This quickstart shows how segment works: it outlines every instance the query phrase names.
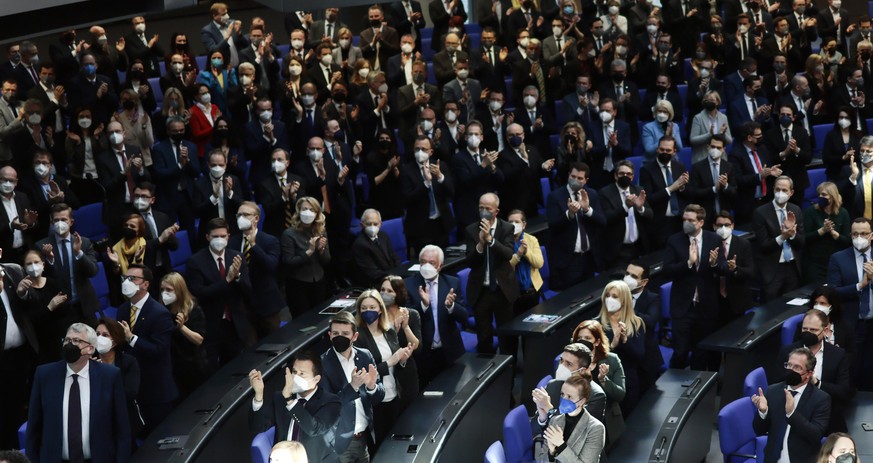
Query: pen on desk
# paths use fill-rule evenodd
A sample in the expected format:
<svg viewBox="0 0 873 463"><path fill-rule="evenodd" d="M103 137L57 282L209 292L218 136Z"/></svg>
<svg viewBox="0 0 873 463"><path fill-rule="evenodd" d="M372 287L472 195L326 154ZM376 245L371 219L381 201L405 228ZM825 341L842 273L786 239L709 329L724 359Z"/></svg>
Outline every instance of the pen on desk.
<svg viewBox="0 0 873 463"><path fill-rule="evenodd" d="M739 346L746 342L748 340L755 334L755 330L750 330L745 336L738 341L736 345Z"/></svg>

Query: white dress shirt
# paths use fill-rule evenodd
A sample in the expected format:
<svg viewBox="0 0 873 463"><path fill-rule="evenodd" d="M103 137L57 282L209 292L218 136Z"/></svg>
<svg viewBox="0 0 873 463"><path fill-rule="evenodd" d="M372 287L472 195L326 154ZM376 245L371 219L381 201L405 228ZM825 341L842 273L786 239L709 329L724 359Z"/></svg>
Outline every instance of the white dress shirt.
<svg viewBox="0 0 873 463"><path fill-rule="evenodd" d="M7 320L6 325L6 333L5 342L3 349L5 350L19 347L24 344L24 337L12 314L10 302L8 295L4 286L4 289L0 290L0 299L2 299L6 313Z"/></svg>
<svg viewBox="0 0 873 463"><path fill-rule="evenodd" d="M91 458L90 439L90 380L89 373L90 361L77 373L73 372L69 365L67 365L64 387L64 393L62 407L62 447L62 460L69 460L68 425L68 413L70 394L70 389L72 385L72 374L78 374L77 382L79 387L82 423L82 445L84 458L87 460Z"/></svg>
<svg viewBox="0 0 873 463"><path fill-rule="evenodd" d="M354 433L356 434L367 430L369 423L368 419L363 407L362 399L359 397L354 400L355 408L355 420ZM357 369L355 363L355 353L353 349L350 358L346 359L345 356L332 349L334 353L337 357L342 368L347 382L351 383L352 373Z"/></svg>
<svg viewBox="0 0 873 463"><path fill-rule="evenodd" d="M21 248L23 245L23 238L21 230L16 229L11 227L12 222L17 218L19 222L23 222L19 215L14 199L16 194L13 192L8 198L4 195L0 196L9 221L10 228L12 228L13 242L13 248Z"/></svg>

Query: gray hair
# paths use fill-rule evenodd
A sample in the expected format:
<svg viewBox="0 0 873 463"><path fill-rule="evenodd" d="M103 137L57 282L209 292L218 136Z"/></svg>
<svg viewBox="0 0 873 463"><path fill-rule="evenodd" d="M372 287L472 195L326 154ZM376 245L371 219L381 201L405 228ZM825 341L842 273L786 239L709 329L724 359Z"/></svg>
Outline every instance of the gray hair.
<svg viewBox="0 0 873 463"><path fill-rule="evenodd" d="M238 68L238 72L240 72L244 70L249 70L253 72L255 72L255 66L248 62L244 62L239 64Z"/></svg>
<svg viewBox="0 0 873 463"><path fill-rule="evenodd" d="M382 219L381 214L377 209L373 208L369 208L364 211L363 212L361 217L360 220L362 223L365 221L366 216L370 213L375 213L380 223L382 222Z"/></svg>
<svg viewBox="0 0 873 463"><path fill-rule="evenodd" d="M790 187L793 191L794 186L793 183L793 179L789 176L785 175L781 175L775 179L774 184L779 181L782 180L789 182Z"/></svg>
<svg viewBox="0 0 873 463"><path fill-rule="evenodd" d="M539 89L534 85L528 85L524 87L523 92L523 93L526 92L531 91L535 92L538 97L539 95Z"/></svg>
<svg viewBox="0 0 873 463"><path fill-rule="evenodd" d="M72 323L67 330L66 334L73 333L81 334L85 335L86 341L91 345L96 347L97 339L97 335L95 330L90 326L86 324L82 323Z"/></svg>
<svg viewBox="0 0 873 463"><path fill-rule="evenodd" d="M860 146L873 146L873 135L867 135L863 137L862 137L859 143Z"/></svg>
<svg viewBox="0 0 873 463"><path fill-rule="evenodd" d="M181 123L185 126L185 122L183 118L179 116L175 115L174 116L170 116L167 120L165 124L165 128L169 128L170 124L175 123Z"/></svg>
<svg viewBox="0 0 873 463"><path fill-rule="evenodd" d="M626 70L627 66L625 60L620 59L616 59L614 60L613 60L610 66L610 69L613 70L617 67L624 67Z"/></svg>
<svg viewBox="0 0 873 463"><path fill-rule="evenodd" d="M440 264L444 263L444 253L442 249L438 246L434 245L425 245L421 250L419 254L419 262L423 256L427 253L433 252L437 254L437 257Z"/></svg>

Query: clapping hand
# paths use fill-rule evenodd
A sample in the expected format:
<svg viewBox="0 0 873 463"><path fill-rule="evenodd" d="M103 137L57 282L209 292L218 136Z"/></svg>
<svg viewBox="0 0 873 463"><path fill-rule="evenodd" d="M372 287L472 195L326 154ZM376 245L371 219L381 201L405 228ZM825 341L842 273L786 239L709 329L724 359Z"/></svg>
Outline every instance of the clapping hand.
<svg viewBox="0 0 873 463"><path fill-rule="evenodd" d="M768 403L766 398L761 387L758 388L758 393L753 395L751 399L754 404L760 413L767 413L768 409ZM788 406L786 398L786 408Z"/></svg>

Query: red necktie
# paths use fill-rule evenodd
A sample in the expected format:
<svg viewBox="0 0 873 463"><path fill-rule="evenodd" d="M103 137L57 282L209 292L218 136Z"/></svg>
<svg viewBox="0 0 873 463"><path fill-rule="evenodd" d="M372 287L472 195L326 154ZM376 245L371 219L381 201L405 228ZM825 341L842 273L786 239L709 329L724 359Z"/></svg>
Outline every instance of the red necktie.
<svg viewBox="0 0 873 463"><path fill-rule="evenodd" d="M761 190L762 196L767 196L767 186L765 178L762 174L763 167L760 162L760 160L756 151L752 149L752 153L758 173L761 175Z"/></svg>
<svg viewBox="0 0 873 463"><path fill-rule="evenodd" d="M219 273L222 279L226 279L226 269L224 265L222 257L218 257L217 260ZM230 314L228 305L224 305L224 312L223 319L227 320L231 320L231 316Z"/></svg>

